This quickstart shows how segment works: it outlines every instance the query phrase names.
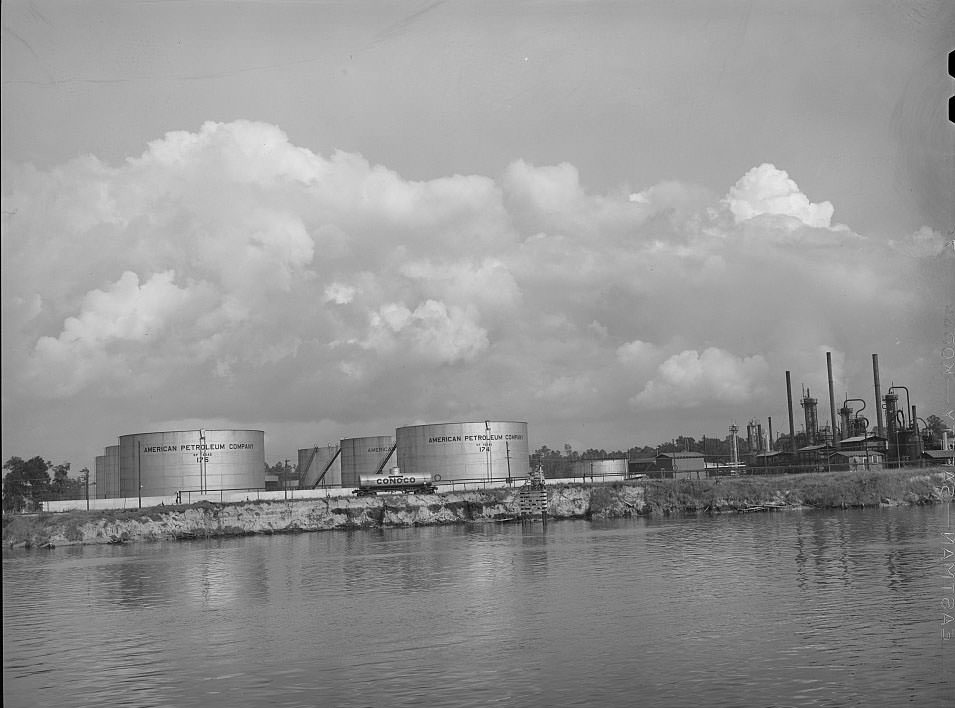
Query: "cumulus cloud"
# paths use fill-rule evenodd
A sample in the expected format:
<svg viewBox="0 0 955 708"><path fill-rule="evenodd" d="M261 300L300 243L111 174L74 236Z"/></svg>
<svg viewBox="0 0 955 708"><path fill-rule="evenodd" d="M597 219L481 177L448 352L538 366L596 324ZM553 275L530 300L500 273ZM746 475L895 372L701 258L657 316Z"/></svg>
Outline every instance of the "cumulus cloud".
<svg viewBox="0 0 955 708"><path fill-rule="evenodd" d="M914 258L929 258L941 255L946 248L953 249L953 242L945 240L941 233L930 228L924 226L904 239L890 239L889 243L892 248L903 255Z"/></svg>
<svg viewBox="0 0 955 708"><path fill-rule="evenodd" d="M488 346L487 332L475 321L476 314L474 310L453 306L449 308L445 303L429 299L412 311L399 303L388 303L372 314L369 323L369 337L361 344L364 348L376 350L384 354L397 354L402 347L406 347L422 360L431 363L449 363L472 360Z"/></svg>
<svg viewBox="0 0 955 708"><path fill-rule="evenodd" d="M96 435L106 443L129 424L145 430L156 421L232 418L248 427L303 431L312 420L325 437L382 434L411 420L526 419L551 447L577 435L573 426L590 420L608 437L591 444L608 448L670 437L689 410L708 411L710 426L724 430L726 416L756 416L784 404L777 380L787 368L811 376L822 344L844 354L842 381L851 392L871 352L883 350L883 369L897 381L916 378L915 346L937 334L928 318L913 315L919 303L943 297L944 280L917 278L923 263L937 255L942 237L928 229L889 244L831 225L832 204L810 202L787 173L767 163L754 168L726 191L672 180L631 192L589 193L573 164L535 165L517 159L497 177L455 174L417 182L351 152L319 155L292 143L277 126L238 120L168 134L148 144L142 155L113 166L87 156L47 170L3 162L3 359L6 429L25 425L8 412L43 399L81 419L91 403L102 402ZM891 322L896 350L884 352L885 324Z"/></svg>
<svg viewBox="0 0 955 708"><path fill-rule="evenodd" d="M644 406L650 408L685 407L696 406L705 403L723 403L736 404L748 401L765 386L769 365L762 355L740 357L719 348L710 347L701 352L694 350L685 350L670 357L660 365L655 376L631 401L634 406Z"/></svg>
<svg viewBox="0 0 955 708"><path fill-rule="evenodd" d="M737 223L765 214L787 216L798 220L808 226L826 228L830 227L834 208L831 202L811 203L785 171L780 169L769 163L764 163L751 169L732 186L723 201L732 213Z"/></svg>

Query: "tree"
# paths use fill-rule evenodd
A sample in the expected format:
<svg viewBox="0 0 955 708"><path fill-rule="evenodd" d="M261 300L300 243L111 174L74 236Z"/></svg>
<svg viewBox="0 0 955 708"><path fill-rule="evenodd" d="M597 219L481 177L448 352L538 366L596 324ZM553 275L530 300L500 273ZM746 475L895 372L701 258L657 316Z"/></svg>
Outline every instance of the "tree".
<svg viewBox="0 0 955 708"><path fill-rule="evenodd" d="M266 462L266 475L276 475L280 488L293 488L298 486L298 474L296 466L290 464L288 460L282 460L270 466Z"/></svg>
<svg viewBox="0 0 955 708"><path fill-rule="evenodd" d="M946 428L944 421L936 415L929 415L925 422L927 425L927 430L931 431L932 439L936 441L941 441L942 437L942 434Z"/></svg>
<svg viewBox="0 0 955 708"><path fill-rule="evenodd" d="M50 488L53 498L58 499L64 499L68 490L69 484L68 475L70 467L70 462L54 466L53 469L53 479L50 484Z"/></svg>
<svg viewBox="0 0 955 708"><path fill-rule="evenodd" d="M52 464L38 456L26 461L19 457L12 457L3 465L3 469L8 470L4 478L2 501L3 511L13 511L17 512L34 508L49 497L51 483L49 473Z"/></svg>

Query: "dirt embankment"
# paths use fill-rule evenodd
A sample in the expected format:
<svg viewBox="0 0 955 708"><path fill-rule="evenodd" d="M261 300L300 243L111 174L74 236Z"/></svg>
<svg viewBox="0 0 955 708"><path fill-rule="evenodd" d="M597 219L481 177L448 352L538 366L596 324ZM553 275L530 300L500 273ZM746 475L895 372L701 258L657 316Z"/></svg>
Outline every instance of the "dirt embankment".
<svg viewBox="0 0 955 708"><path fill-rule="evenodd" d="M339 497L291 501L218 504L203 502L188 506L154 507L140 510L49 513L3 517L2 545L9 548L152 541L345 529L396 527L513 520L520 514L517 489L496 489L478 492L449 492L430 495L383 495L359 498ZM951 467L931 471L925 470L760 477L727 477L705 480L660 480L568 485L552 481L548 485L548 519L610 518L640 515L743 512L775 509L846 508L951 502L955 476Z"/></svg>

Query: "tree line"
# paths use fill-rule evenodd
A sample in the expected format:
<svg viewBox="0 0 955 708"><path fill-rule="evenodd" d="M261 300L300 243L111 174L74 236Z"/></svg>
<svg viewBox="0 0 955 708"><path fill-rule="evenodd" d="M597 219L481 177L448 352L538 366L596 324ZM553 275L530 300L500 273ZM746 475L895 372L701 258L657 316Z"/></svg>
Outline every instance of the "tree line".
<svg viewBox="0 0 955 708"><path fill-rule="evenodd" d="M69 477L70 462L57 465L37 456L27 460L17 457L11 457L2 467L7 471L3 478L2 509L4 513L39 510L42 502L85 498L88 491L89 471L86 467L80 470L77 477Z"/></svg>

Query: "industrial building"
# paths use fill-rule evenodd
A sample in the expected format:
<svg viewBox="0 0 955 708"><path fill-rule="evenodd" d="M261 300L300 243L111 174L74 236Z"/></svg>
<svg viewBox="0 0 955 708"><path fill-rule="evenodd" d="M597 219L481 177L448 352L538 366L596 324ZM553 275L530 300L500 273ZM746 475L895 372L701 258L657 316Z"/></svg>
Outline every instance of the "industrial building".
<svg viewBox="0 0 955 708"><path fill-rule="evenodd" d="M673 479L699 479L707 476L705 458L703 453L685 451L681 452L668 452L660 453L653 457L628 460L628 473L630 477L646 475L652 478Z"/></svg>

